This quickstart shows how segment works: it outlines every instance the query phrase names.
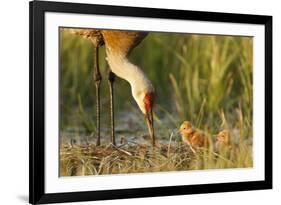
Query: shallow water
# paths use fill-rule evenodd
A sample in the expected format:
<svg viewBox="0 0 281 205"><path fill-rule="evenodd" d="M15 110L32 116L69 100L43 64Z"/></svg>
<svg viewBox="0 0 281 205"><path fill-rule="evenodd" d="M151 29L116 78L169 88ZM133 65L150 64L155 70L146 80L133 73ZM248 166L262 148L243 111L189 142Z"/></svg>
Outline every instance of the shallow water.
<svg viewBox="0 0 281 205"><path fill-rule="evenodd" d="M125 140L129 143L145 144L150 142L147 129L145 120L142 114L137 112L131 111L133 112L121 112L116 115L115 122L115 135L117 144L121 144L121 140ZM96 144L96 133L86 133L83 128L79 127L75 127L73 128L67 128L60 131L60 143L63 144L67 143L76 144ZM174 140L179 137L175 135L176 127L172 125L168 118L163 117L163 114L161 119L155 120L154 126L157 140L163 143L169 143L171 136ZM109 124L107 125L108 120L102 116L101 123L101 142L106 144L110 143L110 131Z"/></svg>

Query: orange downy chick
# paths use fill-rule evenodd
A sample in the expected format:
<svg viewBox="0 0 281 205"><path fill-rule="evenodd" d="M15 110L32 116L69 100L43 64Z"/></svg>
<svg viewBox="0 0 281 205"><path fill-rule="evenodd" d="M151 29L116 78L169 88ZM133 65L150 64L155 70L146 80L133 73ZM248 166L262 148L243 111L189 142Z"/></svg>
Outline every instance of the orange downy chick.
<svg viewBox="0 0 281 205"><path fill-rule="evenodd" d="M227 130L222 130L224 131L220 131L217 135L216 140L216 146L215 144L216 150L220 150L222 148L226 148L230 149L232 148L232 144L231 135L229 131Z"/></svg>
<svg viewBox="0 0 281 205"><path fill-rule="evenodd" d="M191 146L192 147L200 147L204 146L204 140L205 136L203 132L202 131L195 128L193 126L189 121L184 121L181 125L179 129L179 133L181 134L182 140L185 143Z"/></svg>

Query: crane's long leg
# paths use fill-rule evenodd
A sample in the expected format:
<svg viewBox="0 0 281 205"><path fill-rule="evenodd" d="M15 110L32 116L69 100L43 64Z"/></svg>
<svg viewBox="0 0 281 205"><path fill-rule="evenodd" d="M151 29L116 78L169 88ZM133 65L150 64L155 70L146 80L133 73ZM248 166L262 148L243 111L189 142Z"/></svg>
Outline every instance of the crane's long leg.
<svg viewBox="0 0 281 205"><path fill-rule="evenodd" d="M111 141L113 145L116 145L115 135L115 131L114 116L114 91L113 86L115 79L115 74L113 72L109 71L108 78L109 87L110 95L110 120L111 136Z"/></svg>
<svg viewBox="0 0 281 205"><path fill-rule="evenodd" d="M93 77L95 82L96 96L96 130L97 138L96 145L99 146L100 144L100 86L102 78L100 73L99 64L99 44L100 43L96 42L92 45L94 45L94 54L93 58L94 62L94 70Z"/></svg>

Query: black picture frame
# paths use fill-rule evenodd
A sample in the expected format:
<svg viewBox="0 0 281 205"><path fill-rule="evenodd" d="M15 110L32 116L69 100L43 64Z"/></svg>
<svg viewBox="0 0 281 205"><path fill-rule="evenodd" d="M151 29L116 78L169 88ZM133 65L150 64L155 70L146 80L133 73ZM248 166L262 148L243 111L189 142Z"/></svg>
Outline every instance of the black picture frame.
<svg viewBox="0 0 281 205"><path fill-rule="evenodd" d="M144 8L116 6L110 6L72 3L31 1L29 5L30 18L29 21L30 28L29 33L30 51L30 75L29 73L30 81L30 105L29 109L30 135L29 152L30 150L29 167L29 202L33 204L98 200L162 196L207 193L268 189L272 189L272 17L259 15L237 14L208 12ZM254 24L265 25L265 134L265 180L261 181L255 181L228 183L175 186L147 188L124 189L118 190L95 191L60 193L45 193L45 174L44 155L45 151L44 142L45 105L44 54L44 41L45 37L44 28L44 16L45 12L60 12L104 15L121 16L144 17L170 19L195 20L203 21Z"/></svg>

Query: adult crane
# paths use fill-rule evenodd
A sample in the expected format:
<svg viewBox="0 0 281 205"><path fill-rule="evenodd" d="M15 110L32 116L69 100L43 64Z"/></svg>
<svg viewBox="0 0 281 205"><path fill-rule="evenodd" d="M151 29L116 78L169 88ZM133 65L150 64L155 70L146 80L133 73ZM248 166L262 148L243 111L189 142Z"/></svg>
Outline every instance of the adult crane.
<svg viewBox="0 0 281 205"><path fill-rule="evenodd" d="M152 84L143 71L138 66L131 63L128 59L130 52L149 34L145 32L137 32L105 30L89 29L67 29L72 33L83 37L90 40L93 44L94 64L94 78L96 90L96 108L97 140L96 144L100 146L100 85L102 78L99 67L98 54L99 56L99 47L105 44L106 52L106 59L109 65L110 69L108 78L110 90L110 106L111 138L112 145L116 145L114 126L114 109L113 86L115 75L129 82L131 89L132 95L143 114L144 114L148 128L149 133L153 147L155 144L155 136L153 124L153 114L152 110L153 106L154 89Z"/></svg>

